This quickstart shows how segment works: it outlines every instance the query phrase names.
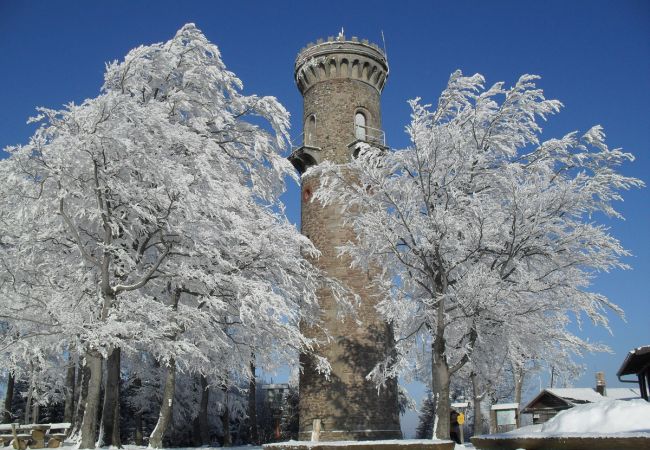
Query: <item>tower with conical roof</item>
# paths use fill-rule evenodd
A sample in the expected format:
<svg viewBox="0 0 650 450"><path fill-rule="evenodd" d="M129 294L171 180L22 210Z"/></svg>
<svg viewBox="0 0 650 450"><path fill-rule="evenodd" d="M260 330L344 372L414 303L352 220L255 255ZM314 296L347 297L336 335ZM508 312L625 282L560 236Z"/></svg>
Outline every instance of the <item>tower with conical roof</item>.
<svg viewBox="0 0 650 450"><path fill-rule="evenodd" d="M319 347L319 352L328 358L333 368L329 380L317 372L310 357L300 358L303 369L300 378L300 440L310 440L314 427L320 428L320 440L401 439L396 380L379 389L365 377L391 350L394 343L392 331L375 310L377 298L371 285L373 272L350 267L350 259L338 257L336 247L354 239L354 232L345 225L338 205L323 206L310 200L320 181L314 176L302 179L302 231L322 253L315 264L358 294L361 299L358 315L362 325L352 318L341 321L337 316L335 303L330 292L324 289L319 294L324 324L332 338ZM381 127L380 96L388 75L387 58L377 45L354 38L346 40L342 33L338 37L310 44L299 53L295 65L295 80L304 100L302 145L293 152L290 160L301 174L309 167L327 160L341 164L353 158L360 142L366 142L379 147L386 145ZM317 330L304 327L303 332L310 336L322 337Z"/></svg>

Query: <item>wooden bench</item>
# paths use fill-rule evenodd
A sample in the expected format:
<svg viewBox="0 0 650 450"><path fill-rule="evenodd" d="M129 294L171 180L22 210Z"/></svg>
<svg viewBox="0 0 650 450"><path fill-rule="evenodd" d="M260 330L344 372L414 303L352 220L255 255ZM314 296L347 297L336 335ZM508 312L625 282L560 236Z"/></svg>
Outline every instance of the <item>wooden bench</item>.
<svg viewBox="0 0 650 450"><path fill-rule="evenodd" d="M1 434L0 437L0 446L4 446L2 447L9 445L14 438L13 434Z"/></svg>
<svg viewBox="0 0 650 450"><path fill-rule="evenodd" d="M5 446L12 443L13 448L17 450L25 450L28 446L33 449L45 448L47 439L47 448L56 448L60 447L67 435L68 430L72 427L70 423L36 424L21 425L16 423L12 424L0 424L0 446Z"/></svg>
<svg viewBox="0 0 650 450"><path fill-rule="evenodd" d="M5 432L0 435L0 445L5 446L11 444L15 450L25 450L27 446L31 443L31 433L25 433L26 430L24 426L16 423L10 424L0 424L0 432ZM11 434L7 433L9 430Z"/></svg>
<svg viewBox="0 0 650 450"><path fill-rule="evenodd" d="M71 423L57 423L53 424L48 424L49 426L48 432L44 435L48 439L47 448L58 448L64 441L67 436L68 431L71 427Z"/></svg>
<svg viewBox="0 0 650 450"><path fill-rule="evenodd" d="M12 432L12 424L0 424L0 446L4 446L9 444L8 443L13 439L13 434L9 434Z"/></svg>

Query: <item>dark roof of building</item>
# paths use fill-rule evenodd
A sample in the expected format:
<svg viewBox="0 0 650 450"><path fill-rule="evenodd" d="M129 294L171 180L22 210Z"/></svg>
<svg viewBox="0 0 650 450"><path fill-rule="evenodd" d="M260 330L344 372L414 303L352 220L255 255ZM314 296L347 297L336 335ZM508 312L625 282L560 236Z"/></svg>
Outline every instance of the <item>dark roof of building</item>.
<svg viewBox="0 0 650 450"><path fill-rule="evenodd" d="M639 347L629 352L617 373L618 378L625 375L637 374L650 364L650 345Z"/></svg>

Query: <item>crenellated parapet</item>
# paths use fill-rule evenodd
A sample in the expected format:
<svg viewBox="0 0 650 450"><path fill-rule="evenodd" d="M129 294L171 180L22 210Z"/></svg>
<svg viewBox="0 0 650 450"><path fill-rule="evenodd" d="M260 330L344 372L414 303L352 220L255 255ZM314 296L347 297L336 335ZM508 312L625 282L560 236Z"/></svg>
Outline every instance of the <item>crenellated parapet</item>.
<svg viewBox="0 0 650 450"><path fill-rule="evenodd" d="M298 87L303 95L315 84L324 81L339 78L345 78L357 80L373 86L380 94L385 84L389 70L385 54L377 45L364 40L360 41L355 37L347 41L344 36L340 36L335 39L331 37L326 41L321 39L315 44L310 44L301 50L297 57L295 65L295 79Z"/></svg>

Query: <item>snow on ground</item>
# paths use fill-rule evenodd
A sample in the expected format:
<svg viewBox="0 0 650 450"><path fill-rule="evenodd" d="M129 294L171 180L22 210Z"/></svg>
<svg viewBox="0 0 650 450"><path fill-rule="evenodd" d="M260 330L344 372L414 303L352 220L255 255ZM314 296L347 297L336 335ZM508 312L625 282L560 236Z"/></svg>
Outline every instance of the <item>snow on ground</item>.
<svg viewBox="0 0 650 450"><path fill-rule="evenodd" d="M367 444L367 441L346 441L322 442L314 442L313 445L322 445L323 443L339 445L362 444ZM216 447L204 446L202 447L189 447L185 448L181 447L174 447L173 450L224 450L224 447ZM422 440L412 439L406 439L402 440L372 441L374 443L378 442L387 443L402 443L400 444L417 443L422 442ZM226 448L229 450L263 450L261 446L256 446L248 445L246 446L234 446ZM123 450L151 450L150 448L143 446L131 445L123 445ZM455 446L455 450L470 450L475 448L471 443L465 443L464 445L456 444ZM62 450L71 450L77 448L77 447L70 443L66 443L62 446ZM286 444L290 442L297 443L299 441L287 441L289 442L274 443L277 445L282 444ZM113 447L97 447L109 450L116 449ZM449 441L425 440L428 442L447 442ZM304 440L301 444L305 444Z"/></svg>
<svg viewBox="0 0 650 450"><path fill-rule="evenodd" d="M269 444L267 445L272 446L299 445L305 447L321 446L322 445L333 446L352 447L362 445L366 445L369 443L383 445L409 445L422 443L423 441L428 443L433 442L435 443L450 442L445 440L433 440L429 439L425 440L421 439L394 439L390 440L355 441L291 441Z"/></svg>
<svg viewBox="0 0 650 450"><path fill-rule="evenodd" d="M602 434L640 432L650 432L650 402L640 399L626 401L616 400L601 401L589 404L579 405L559 413L542 426L541 431L545 433L579 433Z"/></svg>
<svg viewBox="0 0 650 450"><path fill-rule="evenodd" d="M535 425L530 425L515 429L504 434L513 435L520 435L533 433L541 431L543 424L533 424Z"/></svg>
<svg viewBox="0 0 650 450"><path fill-rule="evenodd" d="M354 445L367 444L369 441L334 441L326 442L323 441L319 442L314 442L309 444L316 445L321 445L325 443L329 445ZM174 447L173 450L224 450L224 447L201 446L203 447ZM405 439L402 440L371 441L374 443L378 442L385 443L399 443L403 445L411 443L419 443L424 440L412 439ZM246 446L236 446L228 447L227 450L263 450L262 446L256 446L248 445ZM127 444L122 447L123 450L152 450L148 447ZM470 450L475 448L470 442L463 445L455 444L455 450ZM71 442L65 442L60 450L73 450L79 448ZM98 449L117 450L115 447L98 447ZM298 441L287 441L289 442L275 443L277 445L291 443L298 443ZM426 440L428 442L450 442L448 441ZM306 444L304 441L299 444Z"/></svg>
<svg viewBox="0 0 650 450"><path fill-rule="evenodd" d="M224 450L224 447L212 446L203 446L199 447L171 447L167 449L180 450ZM263 450L261 446L244 445L246 446L237 446L227 447L228 450ZM122 445L122 450L152 450L151 447L141 446L129 444ZM76 449L79 447L73 443L65 442L61 448L61 450L71 450ZM117 447L97 447L97 449L118 450Z"/></svg>

